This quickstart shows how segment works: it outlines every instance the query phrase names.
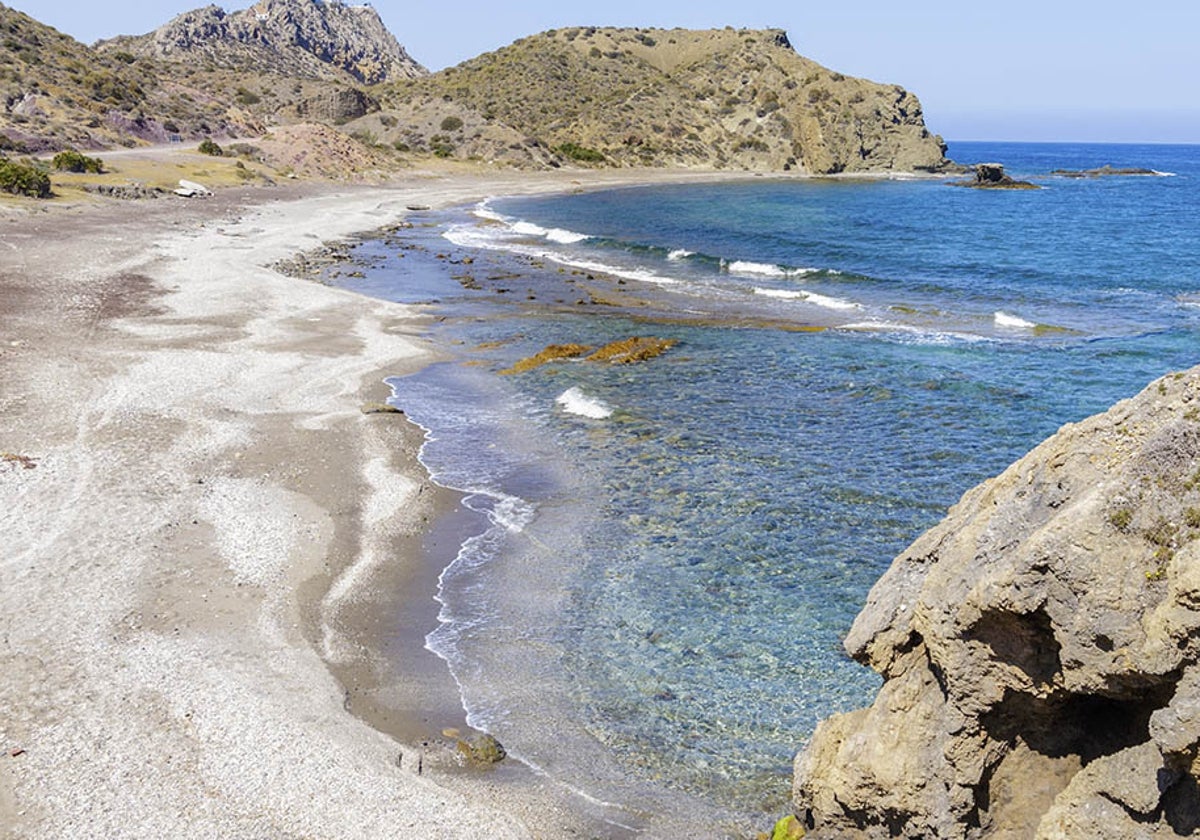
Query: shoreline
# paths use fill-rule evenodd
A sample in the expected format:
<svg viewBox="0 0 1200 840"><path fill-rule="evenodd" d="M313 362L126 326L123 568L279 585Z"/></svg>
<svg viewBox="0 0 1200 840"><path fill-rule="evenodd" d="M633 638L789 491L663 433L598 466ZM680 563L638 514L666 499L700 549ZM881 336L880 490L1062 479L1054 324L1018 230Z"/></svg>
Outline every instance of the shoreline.
<svg viewBox="0 0 1200 840"><path fill-rule="evenodd" d="M428 580L410 556L454 500L432 486L415 456L419 430L394 415L363 415L360 405L383 400L383 377L415 370L432 357L421 336L421 311L282 276L264 267L317 245L396 222L414 202L442 207L500 195L673 181L730 180L737 173L591 172L412 174L378 187L305 186L223 192L209 202L101 203L0 215L2 286L12 308L4 315L0 363L5 382L0 449L33 460L30 470L5 464L0 475L1 523L11 542L2 563L7 585L0 597L0 662L7 675L0 702L13 716L0 725L0 820L16 836L57 836L82 828L114 836L163 836L201 827L227 837L298 831L316 836L471 836L522 837L589 824L555 792L515 797L504 770L436 784L412 768L412 750L359 720L385 725L360 706L365 683L343 687L339 667L372 668L372 652L355 648L371 635L369 585L379 568ZM398 727L402 735L442 722L409 720Z"/></svg>

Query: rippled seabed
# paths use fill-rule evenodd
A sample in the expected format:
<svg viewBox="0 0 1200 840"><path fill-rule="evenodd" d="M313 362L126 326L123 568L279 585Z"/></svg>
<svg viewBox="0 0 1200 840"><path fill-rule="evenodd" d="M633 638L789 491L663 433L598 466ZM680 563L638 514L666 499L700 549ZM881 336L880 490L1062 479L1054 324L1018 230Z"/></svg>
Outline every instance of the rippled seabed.
<svg viewBox="0 0 1200 840"><path fill-rule="evenodd" d="M699 794L732 826L758 826L787 802L791 758L821 717L869 703L879 679L844 656L839 642L886 564L968 488L999 471L1062 424L1095 413L1166 372L1199 362L1200 254L1195 147L961 146L950 149L959 160L1001 159L1018 175L1110 164L1154 168L1173 176L1087 180L1044 178L1042 192L988 193L925 182L772 182L628 189L543 199L502 200L422 218L403 236L365 243L358 253L375 264L354 287L385 298L437 303L436 338L461 358L394 382L398 403L432 435L422 458L442 482L464 490L487 522L443 577L442 622L429 644L451 663L473 723L491 730L514 754L590 797L656 813L695 810ZM630 367L569 360L511 377L497 372L552 343L600 344L633 335L656 335L680 341L663 358Z"/></svg>

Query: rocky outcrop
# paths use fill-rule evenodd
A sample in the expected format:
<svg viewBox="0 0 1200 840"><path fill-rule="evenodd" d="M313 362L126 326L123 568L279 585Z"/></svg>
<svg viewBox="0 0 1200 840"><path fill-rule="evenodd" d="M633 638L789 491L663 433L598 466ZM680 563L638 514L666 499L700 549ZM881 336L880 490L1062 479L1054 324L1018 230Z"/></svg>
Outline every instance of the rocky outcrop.
<svg viewBox="0 0 1200 840"><path fill-rule="evenodd" d="M1052 170L1050 174L1054 176L1079 179L1084 178L1143 176L1162 176L1166 174L1156 170L1138 167L1117 167L1107 164L1097 168L1081 170L1074 170L1058 169Z"/></svg>
<svg viewBox="0 0 1200 840"><path fill-rule="evenodd" d="M409 56L369 4L351 5L335 0L261 0L246 10L229 13L213 5L182 14L153 32L139 37L120 37L98 45L100 49L168 60L193 62L206 61L231 69L248 69L288 76L328 79L351 79L366 85L424 75L427 71Z"/></svg>
<svg viewBox="0 0 1200 840"><path fill-rule="evenodd" d="M952 182L951 186L958 186L979 189L1041 189L1037 185L1030 182L1014 179L1005 173L1003 164L997 163L979 163L974 166L975 176L972 180L968 180Z"/></svg>
<svg viewBox="0 0 1200 840"><path fill-rule="evenodd" d="M356 88L338 87L324 90L301 101L295 106L295 115L299 120L334 123L340 123L359 118L378 109L378 103L371 97Z"/></svg>
<svg viewBox="0 0 1200 840"><path fill-rule="evenodd" d="M734 168L767 171L797 170L818 174L873 172L944 172L950 167L941 138L927 131L919 99L901 87L844 76L797 54L782 30L671 30L574 27L538 34L426 78L398 84L383 101L393 125L384 139L416 148L441 149L455 156L505 160L525 154L519 141L502 148L480 126L504 126L515 136L533 138L556 152L558 165Z"/></svg>
<svg viewBox="0 0 1200 840"><path fill-rule="evenodd" d="M1178 837L1200 833L1200 374L1199 368L1166 377L1104 414L1064 428L997 477L968 492L943 521L916 541L876 584L844 644L853 657L885 677L873 706L822 722L795 765L794 806L810 837L1011 838Z"/></svg>

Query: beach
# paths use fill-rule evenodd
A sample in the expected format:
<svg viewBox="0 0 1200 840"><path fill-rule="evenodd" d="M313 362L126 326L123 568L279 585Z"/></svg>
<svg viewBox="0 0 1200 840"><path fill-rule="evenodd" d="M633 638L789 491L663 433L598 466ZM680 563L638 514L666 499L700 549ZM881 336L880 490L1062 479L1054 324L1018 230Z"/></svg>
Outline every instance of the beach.
<svg viewBox="0 0 1200 840"><path fill-rule="evenodd" d="M452 684L420 645L428 627L411 627L388 644L414 659L410 677L381 667L377 621L399 598L421 621L435 615L430 592L397 595L386 586L422 588L437 571L423 567L428 522L445 522L456 497L432 485L415 457L421 434L398 414L363 412L390 395L383 378L418 369L437 355L420 337L425 312L280 275L269 266L326 242L398 222L411 206L445 206L495 195L558 191L649 180L713 177L683 174L466 172L415 173L376 187L308 183L221 191L212 199L89 203L4 209L0 217L0 293L4 302L0 351L0 530L4 536L0 609L0 825L9 837L115 836L497 837L564 836L587 831L589 818L516 771L463 773L454 748L463 712L453 709Z"/></svg>

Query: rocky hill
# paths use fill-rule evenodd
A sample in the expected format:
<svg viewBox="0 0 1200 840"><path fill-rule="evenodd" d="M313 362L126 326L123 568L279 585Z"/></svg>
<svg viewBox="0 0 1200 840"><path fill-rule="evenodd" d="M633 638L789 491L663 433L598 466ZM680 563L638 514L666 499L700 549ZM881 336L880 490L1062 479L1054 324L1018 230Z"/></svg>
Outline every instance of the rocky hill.
<svg viewBox="0 0 1200 840"><path fill-rule="evenodd" d="M918 539L876 584L846 641L846 650L886 679L873 706L823 722L796 763L795 806L811 837L1004 838L1180 837L1200 834L1200 374L1200 368L1166 377L1102 415L1066 427L997 477L968 492L943 522Z"/></svg>
<svg viewBox="0 0 1200 840"><path fill-rule="evenodd" d="M714 30L600 29L589 27L556 30L537 35L425 78L398 84L382 97L386 112L367 118L360 127L388 142L450 155L543 164L549 161L604 165L684 166L770 170L802 169L814 173L905 171L939 171L947 165L941 139L926 130L919 100L903 88L845 76L796 54L781 30Z"/></svg>
<svg viewBox="0 0 1200 840"><path fill-rule="evenodd" d="M421 153L523 166L656 166L830 173L946 171L942 140L926 129L918 99L901 87L842 76L796 54L782 31L720 30L707 31L570 28L536 35L431 76L412 59L371 8L333 0L263 0L231 14L213 5L183 14L148 35L117 37L91 48L0 4L0 103L0 151L48 151L70 146L93 149L119 144L259 136L272 127L300 122L333 125L388 154Z"/></svg>
<svg viewBox="0 0 1200 840"><path fill-rule="evenodd" d="M92 49L24 14L0 5L0 151L47 151L69 146L88 148L183 139L257 135L273 124L299 122L343 122L378 108L359 80L378 81L422 72L370 8L317 3L312 0L269 0L245 11L228 14L213 6L183 15L147 36L117 38Z"/></svg>
<svg viewBox="0 0 1200 840"><path fill-rule="evenodd" d="M304 77L356 82L371 85L391 80L424 76L427 71L410 57L369 4L352 5L336 0L261 0L249 8L231 13L213 5L182 14L158 29L143 36L123 36L98 44L100 52L125 52L133 55L232 70L247 70L287 77Z"/></svg>

